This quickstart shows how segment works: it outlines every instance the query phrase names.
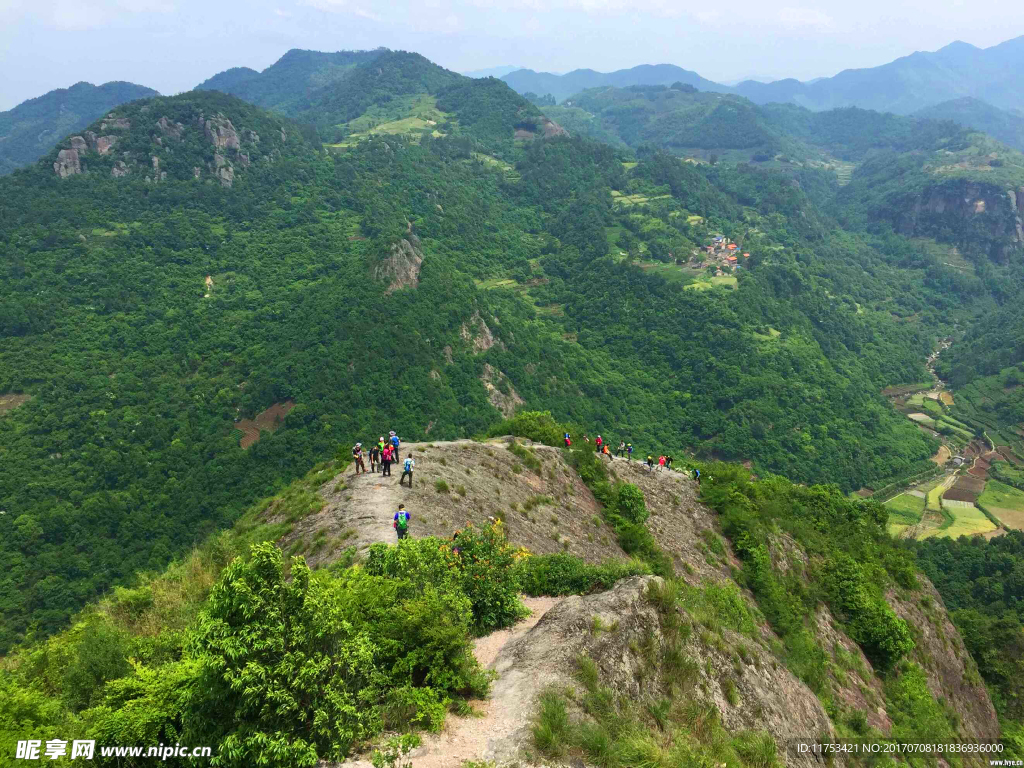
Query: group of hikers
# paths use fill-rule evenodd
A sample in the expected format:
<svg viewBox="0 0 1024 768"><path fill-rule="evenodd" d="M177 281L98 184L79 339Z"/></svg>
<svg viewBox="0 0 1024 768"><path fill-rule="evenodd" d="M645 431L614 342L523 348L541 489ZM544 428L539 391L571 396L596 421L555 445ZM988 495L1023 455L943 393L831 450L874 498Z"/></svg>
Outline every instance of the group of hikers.
<svg viewBox="0 0 1024 768"><path fill-rule="evenodd" d="M648 454L644 463L647 467L649 472L653 472L656 466L660 470L672 468L673 459L672 455L660 455L656 460L653 455ZM613 455L608 442L599 433L594 441L596 452L612 462ZM625 456L630 462L632 460L633 446L631 442L621 441L614 454L617 458ZM565 447L571 447L572 441L570 433L566 432L563 436ZM700 481L700 469L693 468L693 477L699 487ZM591 441L588 435L584 433L583 438L588 445Z"/></svg>
<svg viewBox="0 0 1024 768"><path fill-rule="evenodd" d="M401 461L401 441L395 431L390 431L387 440L383 435L369 448L370 472L375 473L380 472L382 477L391 477L391 464ZM393 518L393 526L399 540L408 537L410 515L403 504L399 504ZM673 459L672 455L660 455L656 460L650 453L644 462L649 472L672 468ZM355 474L367 473L364 458L363 444L358 442L351 448L355 466ZM404 461L399 485L403 485L405 478L409 477L409 485L411 489L415 462L410 452ZM606 456L611 462L613 454L607 441L599 433L594 441L596 452L602 456ZM621 441L613 455L632 461L633 447L631 442ZM692 471L694 481L700 487L700 470L695 467ZM566 431L563 438L566 448L571 447L572 443L571 435ZM588 435L584 434L583 439L588 445L591 441ZM457 531L452 538L454 544L458 535Z"/></svg>
<svg viewBox="0 0 1024 768"><path fill-rule="evenodd" d="M391 464L401 462L400 451L401 441L395 431L390 431L387 439L380 435L377 443L372 445L369 451L370 467L370 472L375 473L379 470L382 477L391 477ZM352 454L355 466L355 474L366 473L367 471L364 461L364 455L362 443L357 442L352 449ZM398 485L403 485L407 476L409 480L409 487L412 487L415 462L410 452L403 464L403 471Z"/></svg>

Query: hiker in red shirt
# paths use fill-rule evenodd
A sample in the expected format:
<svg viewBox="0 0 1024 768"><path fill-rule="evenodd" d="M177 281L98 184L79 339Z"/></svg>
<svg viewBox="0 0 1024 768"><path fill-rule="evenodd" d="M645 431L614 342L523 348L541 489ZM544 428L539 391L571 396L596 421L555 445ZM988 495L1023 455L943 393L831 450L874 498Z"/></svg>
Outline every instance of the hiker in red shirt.
<svg viewBox="0 0 1024 768"><path fill-rule="evenodd" d="M600 434L597 437L595 442L596 446L596 451L601 454L602 451L603 440Z"/></svg>

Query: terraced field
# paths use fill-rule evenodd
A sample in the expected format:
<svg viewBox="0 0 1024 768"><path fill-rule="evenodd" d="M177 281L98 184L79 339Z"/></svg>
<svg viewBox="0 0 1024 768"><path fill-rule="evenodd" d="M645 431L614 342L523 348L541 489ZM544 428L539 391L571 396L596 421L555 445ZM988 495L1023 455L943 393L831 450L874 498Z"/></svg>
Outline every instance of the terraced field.
<svg viewBox="0 0 1024 768"><path fill-rule="evenodd" d="M937 528L933 528L922 531L918 538L922 539L937 536L948 536L956 538L962 535L968 536L996 531L996 526L985 516L983 512L970 502L943 500L946 507L953 519L951 523L947 522Z"/></svg>
<svg viewBox="0 0 1024 768"><path fill-rule="evenodd" d="M254 419L243 419L235 424L235 428L243 433L239 443L241 448L247 449L260 440L262 431L274 432L279 428L285 417L296 404L291 400L275 404L257 415Z"/></svg>
<svg viewBox="0 0 1024 768"><path fill-rule="evenodd" d="M999 520L1003 527L1010 529L1024 530L1024 492L995 480L990 480L978 500L981 505Z"/></svg>

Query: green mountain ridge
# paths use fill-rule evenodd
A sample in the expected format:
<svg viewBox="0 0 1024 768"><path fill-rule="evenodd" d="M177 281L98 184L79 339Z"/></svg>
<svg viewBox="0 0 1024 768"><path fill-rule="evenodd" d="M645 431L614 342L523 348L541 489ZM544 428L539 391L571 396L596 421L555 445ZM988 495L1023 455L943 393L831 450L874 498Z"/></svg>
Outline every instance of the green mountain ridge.
<svg viewBox="0 0 1024 768"><path fill-rule="evenodd" d="M157 95L152 89L126 82L109 82L99 86L82 82L65 89L58 89L23 103L6 112L0 113L0 175L4 175L35 161L43 154L49 151L59 139L66 135L79 131L111 109L129 101Z"/></svg>
<svg viewBox="0 0 1024 768"><path fill-rule="evenodd" d="M988 134L999 141L1020 151L1024 151L1024 117L1017 112L998 109L977 98L965 97L927 107L915 113L915 116L953 121L965 126Z"/></svg>

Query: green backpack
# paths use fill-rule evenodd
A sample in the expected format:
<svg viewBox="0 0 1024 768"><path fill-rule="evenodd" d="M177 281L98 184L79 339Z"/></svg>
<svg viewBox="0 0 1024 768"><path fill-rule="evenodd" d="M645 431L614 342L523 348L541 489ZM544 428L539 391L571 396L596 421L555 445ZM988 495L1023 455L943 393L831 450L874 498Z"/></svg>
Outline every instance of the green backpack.
<svg viewBox="0 0 1024 768"><path fill-rule="evenodd" d="M398 530L405 531L408 527L408 513L403 511L398 513L397 526Z"/></svg>

